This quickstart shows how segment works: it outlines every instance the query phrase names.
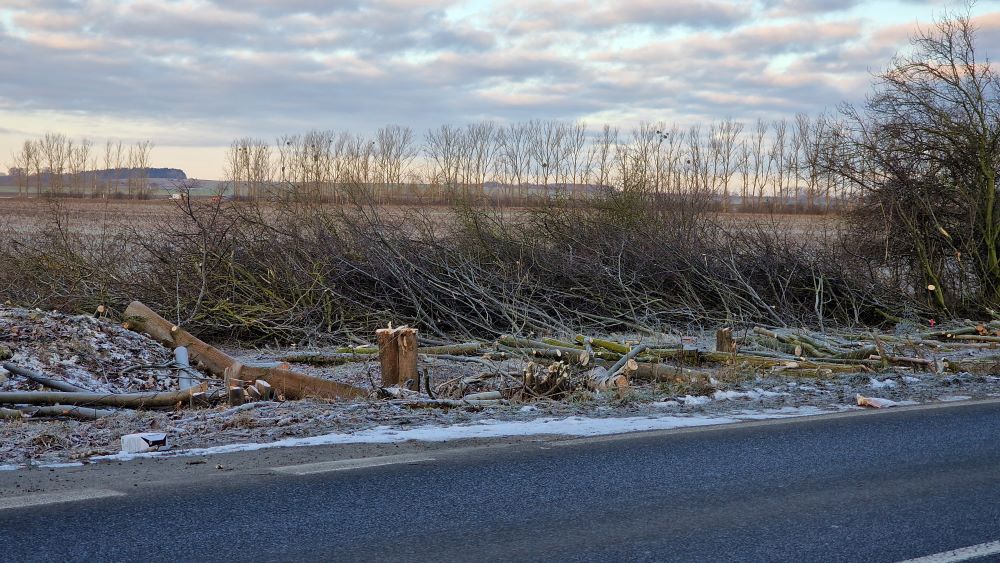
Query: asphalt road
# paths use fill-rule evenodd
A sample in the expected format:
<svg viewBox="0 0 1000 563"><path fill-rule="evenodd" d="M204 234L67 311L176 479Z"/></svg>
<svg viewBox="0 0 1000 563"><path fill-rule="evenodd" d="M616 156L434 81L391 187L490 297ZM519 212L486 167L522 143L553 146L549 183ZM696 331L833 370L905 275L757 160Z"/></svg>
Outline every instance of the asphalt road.
<svg viewBox="0 0 1000 563"><path fill-rule="evenodd" d="M303 476L265 469L161 487L119 487L122 496L18 508L4 508L0 496L0 558L7 561L70 561L355 560L482 561L898 561L1000 539L1000 405L993 403L835 418L632 435L610 439L551 441L505 448L478 448L404 458L410 462L356 468L342 463L288 469Z"/></svg>

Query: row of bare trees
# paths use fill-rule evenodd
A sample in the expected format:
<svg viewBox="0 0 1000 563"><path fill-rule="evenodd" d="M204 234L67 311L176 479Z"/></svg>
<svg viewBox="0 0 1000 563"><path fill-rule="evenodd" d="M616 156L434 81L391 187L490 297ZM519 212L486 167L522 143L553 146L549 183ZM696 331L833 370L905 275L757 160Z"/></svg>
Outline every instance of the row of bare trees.
<svg viewBox="0 0 1000 563"><path fill-rule="evenodd" d="M237 197L259 198L276 190L313 198L341 200L349 189L365 185L378 202L416 198L434 200L470 192L518 202L537 196L585 196L607 189L666 196L698 194L725 204L739 203L743 208L796 205L817 209L849 200L851 184L822 165L843 136L843 126L832 118L797 115L794 120L757 121L748 126L733 119L687 128L661 123L643 123L627 132L609 125L593 131L584 123L538 120L503 125L486 121L463 126L445 125L427 131L420 141L410 128L390 124L370 136L347 132L317 131L279 137L274 143L248 136L234 141L226 155L226 179Z"/></svg>
<svg viewBox="0 0 1000 563"><path fill-rule="evenodd" d="M136 198L144 198L149 196L148 172L153 144L147 140L128 145L119 140L107 140L102 151L89 139L76 140L60 133L46 133L42 138L24 141L20 149L11 154L10 175L14 177L19 195L26 196L31 194L84 197L105 197L115 194Z"/></svg>

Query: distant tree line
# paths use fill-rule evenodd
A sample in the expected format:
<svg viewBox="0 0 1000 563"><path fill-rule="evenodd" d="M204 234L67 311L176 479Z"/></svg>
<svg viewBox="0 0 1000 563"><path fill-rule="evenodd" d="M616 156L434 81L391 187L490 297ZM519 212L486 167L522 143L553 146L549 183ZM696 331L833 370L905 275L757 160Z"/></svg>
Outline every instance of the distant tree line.
<svg viewBox="0 0 1000 563"><path fill-rule="evenodd" d="M452 196L489 195L520 201L539 196L587 196L602 188L665 197L694 195L748 208L762 208L770 203L819 209L841 204L852 198L851 183L823 165L837 144L846 138L844 124L832 118L797 115L793 120L757 121L749 125L730 119L686 128L661 122L643 123L628 131L607 125L593 131L585 123L541 120L503 124L486 121L460 126L444 125L427 131L419 138L410 127L389 124L371 135L319 130L280 137L273 142L249 136L234 140L226 154L225 178L238 198L257 198L291 193L299 197L339 201L363 186L377 202L417 199L431 202Z"/></svg>
<svg viewBox="0 0 1000 563"><path fill-rule="evenodd" d="M88 139L75 140L61 133L47 133L41 139L25 140L20 149L12 154L9 172L17 186L19 195L26 196L30 194L83 197L106 197L119 194L126 197L142 199L151 196L149 180L151 176L150 159L153 143L147 140L126 144L119 140L108 140L101 151ZM185 177L182 171L167 169L159 173L164 175Z"/></svg>

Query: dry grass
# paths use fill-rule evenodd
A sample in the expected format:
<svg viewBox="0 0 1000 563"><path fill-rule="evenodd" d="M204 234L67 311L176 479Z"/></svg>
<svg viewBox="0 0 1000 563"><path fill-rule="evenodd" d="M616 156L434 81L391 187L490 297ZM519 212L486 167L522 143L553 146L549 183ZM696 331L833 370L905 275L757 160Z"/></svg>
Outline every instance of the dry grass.
<svg viewBox="0 0 1000 563"><path fill-rule="evenodd" d="M1 201L10 223L0 254L9 267L0 272L0 288L15 304L89 312L101 303L121 312L128 301L139 298L176 321L217 336L298 342L332 334L364 334L389 322L417 324L424 334L445 337L492 337L501 333L654 332L678 325L698 328L723 323L759 322L772 325L833 322L847 324L881 322L913 305L904 294L872 278L870 264L845 252L832 219L751 214L717 215L702 207L646 200L634 195L614 195L586 206L556 202L536 208L504 209L471 203L447 207L377 207L284 203L184 202Z"/></svg>

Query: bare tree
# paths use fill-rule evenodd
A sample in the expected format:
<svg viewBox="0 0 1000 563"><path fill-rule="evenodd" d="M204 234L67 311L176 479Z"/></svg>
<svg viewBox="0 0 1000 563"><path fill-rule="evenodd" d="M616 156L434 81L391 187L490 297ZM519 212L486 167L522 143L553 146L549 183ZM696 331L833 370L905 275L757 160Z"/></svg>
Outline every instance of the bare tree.
<svg viewBox="0 0 1000 563"><path fill-rule="evenodd" d="M844 109L851 126L851 145L840 144L827 168L864 193L863 220L866 227L881 219L887 224L885 247L896 259L910 263L908 281L916 292L927 292L939 307L972 304L994 306L1000 305L1000 203L996 178L1000 164L1000 82L988 59L976 52L974 26L968 14L946 13L933 27L919 30L911 39L911 49L895 57L879 78L864 110L848 107Z"/></svg>

